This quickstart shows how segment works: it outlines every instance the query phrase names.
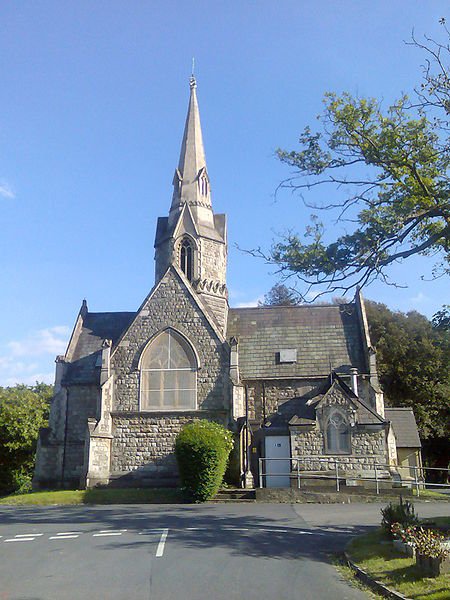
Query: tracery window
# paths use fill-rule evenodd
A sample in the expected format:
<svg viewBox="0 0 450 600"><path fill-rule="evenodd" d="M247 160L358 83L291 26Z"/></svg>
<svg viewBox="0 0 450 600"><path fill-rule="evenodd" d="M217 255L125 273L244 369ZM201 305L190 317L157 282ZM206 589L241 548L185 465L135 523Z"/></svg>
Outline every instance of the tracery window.
<svg viewBox="0 0 450 600"><path fill-rule="evenodd" d="M351 435L348 421L342 413L338 411L333 411L329 417L327 423L325 435L325 449L328 454L346 454L351 453Z"/></svg>
<svg viewBox="0 0 450 600"><path fill-rule="evenodd" d="M192 281L193 277L193 247L192 243L188 238L184 238L180 246L180 267L183 272L186 276L189 281Z"/></svg>
<svg viewBox="0 0 450 600"><path fill-rule="evenodd" d="M174 330L169 329L164 331L154 339L152 343L145 349L141 362L140 385L140 410L187 410L196 408L196 381L197 361L194 351L186 339Z"/></svg>

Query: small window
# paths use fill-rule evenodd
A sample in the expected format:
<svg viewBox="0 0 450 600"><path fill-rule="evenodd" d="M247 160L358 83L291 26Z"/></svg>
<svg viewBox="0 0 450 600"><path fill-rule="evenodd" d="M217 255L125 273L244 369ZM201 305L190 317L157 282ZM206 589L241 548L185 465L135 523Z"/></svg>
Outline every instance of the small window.
<svg viewBox="0 0 450 600"><path fill-rule="evenodd" d="M205 174L203 174L200 178L200 191L203 197L208 195L208 180Z"/></svg>
<svg viewBox="0 0 450 600"><path fill-rule="evenodd" d="M140 404L142 410L184 410L196 408L196 379L197 363L195 355L188 341L175 331L169 329L161 333L145 350L141 363L140 386Z"/></svg>
<svg viewBox="0 0 450 600"><path fill-rule="evenodd" d="M181 242L180 251L180 267L183 272L189 281L192 281L193 277L193 247L191 241L186 238Z"/></svg>
<svg viewBox="0 0 450 600"><path fill-rule="evenodd" d="M325 439L326 443L326 452L330 454L347 454L351 453L351 437L349 423L342 413L335 411L330 416L327 423Z"/></svg>

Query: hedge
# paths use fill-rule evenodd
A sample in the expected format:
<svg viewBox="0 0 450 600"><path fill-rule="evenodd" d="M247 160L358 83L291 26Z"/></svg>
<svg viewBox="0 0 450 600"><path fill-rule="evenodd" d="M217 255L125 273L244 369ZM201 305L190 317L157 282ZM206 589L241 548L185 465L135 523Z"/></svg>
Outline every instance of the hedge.
<svg viewBox="0 0 450 600"><path fill-rule="evenodd" d="M233 447L233 440L232 433L219 424L204 420L197 420L184 426L176 438L175 449L182 485L189 500L196 502L203 502L215 496L222 482L230 452Z"/></svg>

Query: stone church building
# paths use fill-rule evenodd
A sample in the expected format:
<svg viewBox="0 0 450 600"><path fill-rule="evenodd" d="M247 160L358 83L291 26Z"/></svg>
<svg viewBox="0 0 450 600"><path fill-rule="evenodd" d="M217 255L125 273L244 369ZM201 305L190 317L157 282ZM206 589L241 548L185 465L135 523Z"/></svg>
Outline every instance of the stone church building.
<svg viewBox="0 0 450 600"><path fill-rule="evenodd" d="M40 432L33 487L90 487L100 484L139 486L177 484L177 469L173 451L175 437L184 424L198 418L218 421L235 432L234 476L243 485L290 485L285 470L327 471L338 458L342 469L354 474L372 469L375 463L395 467L397 460L396 437L400 436L384 412L383 396L378 384L375 355L370 341L363 299L358 292L352 303L330 306L229 308L226 281L227 255L227 216L213 213L210 181L206 164L194 78L190 80L190 98L179 162L174 175L172 200L168 216L158 218L155 241L155 284L136 312L91 312L83 300L65 355L56 358L55 390L48 427Z"/></svg>

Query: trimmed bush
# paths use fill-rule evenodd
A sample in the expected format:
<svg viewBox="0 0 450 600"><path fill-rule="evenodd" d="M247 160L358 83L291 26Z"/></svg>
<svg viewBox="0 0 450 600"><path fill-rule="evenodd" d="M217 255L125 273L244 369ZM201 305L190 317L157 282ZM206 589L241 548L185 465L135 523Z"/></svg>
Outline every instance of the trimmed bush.
<svg viewBox="0 0 450 600"><path fill-rule="evenodd" d="M184 426L178 435L175 444L175 449L182 485L189 500L196 502L203 502L215 496L222 482L230 452L233 447L232 433L219 424L203 420L197 420Z"/></svg>
<svg viewBox="0 0 450 600"><path fill-rule="evenodd" d="M392 525L396 523L401 525L403 529L417 525L419 520L415 513L414 506L411 502L407 500L404 501L400 495L400 502L393 504L391 501L385 508L381 509L382 518L381 525L387 534L392 537Z"/></svg>

